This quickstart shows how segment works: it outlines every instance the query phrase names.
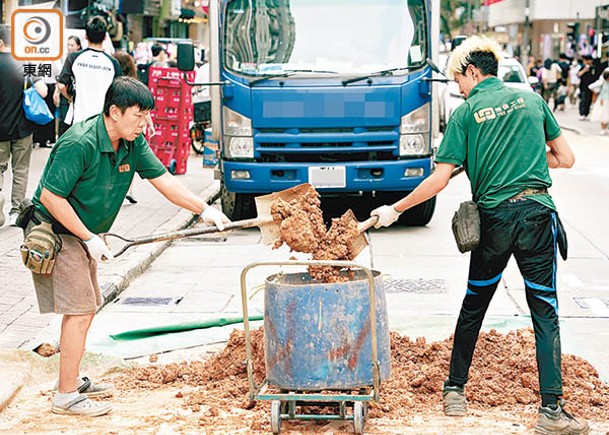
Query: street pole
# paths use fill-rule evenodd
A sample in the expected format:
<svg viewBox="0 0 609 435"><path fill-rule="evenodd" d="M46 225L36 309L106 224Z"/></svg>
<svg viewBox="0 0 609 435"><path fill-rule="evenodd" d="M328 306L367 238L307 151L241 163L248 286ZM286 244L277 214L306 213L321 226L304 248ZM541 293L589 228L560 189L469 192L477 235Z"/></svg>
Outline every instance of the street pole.
<svg viewBox="0 0 609 435"><path fill-rule="evenodd" d="M525 65L527 64L529 55L529 17L530 13L529 4L529 0L525 0L525 11L523 35L523 47L521 51L521 62Z"/></svg>

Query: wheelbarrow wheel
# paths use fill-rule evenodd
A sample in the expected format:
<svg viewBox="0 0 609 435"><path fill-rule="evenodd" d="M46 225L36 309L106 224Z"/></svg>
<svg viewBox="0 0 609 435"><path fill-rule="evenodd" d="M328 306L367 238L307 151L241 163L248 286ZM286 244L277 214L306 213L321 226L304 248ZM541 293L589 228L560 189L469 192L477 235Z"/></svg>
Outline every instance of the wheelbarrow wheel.
<svg viewBox="0 0 609 435"><path fill-rule="evenodd" d="M353 416L354 434L360 435L364 433L364 415L363 404L359 401L355 401L353 408Z"/></svg>
<svg viewBox="0 0 609 435"><path fill-rule="evenodd" d="M281 427L281 401L277 400L273 400L271 403L271 413L270 417L271 423L271 430L273 434L279 434Z"/></svg>

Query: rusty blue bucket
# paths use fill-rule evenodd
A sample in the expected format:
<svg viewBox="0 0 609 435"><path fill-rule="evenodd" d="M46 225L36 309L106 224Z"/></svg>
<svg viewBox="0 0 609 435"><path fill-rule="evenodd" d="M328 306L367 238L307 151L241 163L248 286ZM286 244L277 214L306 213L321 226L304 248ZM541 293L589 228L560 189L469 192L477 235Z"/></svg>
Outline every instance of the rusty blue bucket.
<svg viewBox="0 0 609 435"><path fill-rule="evenodd" d="M306 273L279 274L268 277L265 284L265 298L264 319L266 376L269 384L281 389L298 390L351 389L373 385L373 366L371 342L369 279L364 271L354 271L351 281L338 283L317 283ZM387 379L390 374L390 344L386 303L382 280L379 272L373 270L375 294L378 357L380 380Z"/></svg>

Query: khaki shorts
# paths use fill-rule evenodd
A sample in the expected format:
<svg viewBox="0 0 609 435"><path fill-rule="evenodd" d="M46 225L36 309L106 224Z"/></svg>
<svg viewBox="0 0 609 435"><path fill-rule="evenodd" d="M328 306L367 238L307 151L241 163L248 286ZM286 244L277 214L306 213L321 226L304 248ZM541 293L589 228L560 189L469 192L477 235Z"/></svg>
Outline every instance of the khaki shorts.
<svg viewBox="0 0 609 435"><path fill-rule="evenodd" d="M73 236L61 234L63 245L54 265L53 271L50 275L32 274L40 311L41 314L51 313L76 315L81 314L93 314L102 305L102 299L97 277L97 262L91 258L81 240Z"/></svg>

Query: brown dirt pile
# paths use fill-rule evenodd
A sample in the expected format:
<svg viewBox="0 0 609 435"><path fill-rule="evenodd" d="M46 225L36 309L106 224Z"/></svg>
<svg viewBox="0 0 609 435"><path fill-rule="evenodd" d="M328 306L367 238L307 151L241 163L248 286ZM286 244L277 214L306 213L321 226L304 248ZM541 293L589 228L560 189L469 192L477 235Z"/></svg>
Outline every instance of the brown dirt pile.
<svg viewBox="0 0 609 435"><path fill-rule="evenodd" d="M204 362L187 362L135 368L120 374L112 380L119 390L130 389L149 390L172 384L181 390L175 397L183 400L183 405L196 411L206 408L200 424L213 428L237 406L251 413L251 419L240 418L238 424L241 428L248 424L252 430L268 429L268 406L249 403L247 376L245 365L245 349L244 332L234 330L226 348L214 357ZM525 405L538 405L539 399L534 338L532 329L524 329L501 335L493 330L480 334L466 392L471 409L486 409L496 406L534 422L534 407ZM440 342L427 343L424 338L411 339L392 332L391 337L391 352L392 374L390 379L383 381L379 402L371 403L370 416L397 419L409 417L435 409L440 412L442 381L447 377L452 337ZM587 361L572 355L564 355L562 364L564 389L569 408L578 416L598 421L609 421L609 386L600 381L597 372ZM264 338L262 329L252 331L253 358L256 382L260 383L264 378Z"/></svg>
<svg viewBox="0 0 609 435"><path fill-rule="evenodd" d="M55 354L59 352L59 349L52 345L48 343L43 343L35 349L33 351L44 357L50 357Z"/></svg>
<svg viewBox="0 0 609 435"><path fill-rule="evenodd" d="M287 201L279 198L271 205L271 213L275 222L280 226L280 240L276 243L274 248L278 248L284 243L290 247L292 251L312 254L313 260L352 260L349 250L349 243L359 235L357 228L357 222L346 213L342 217L333 219L330 229L326 231L320 204L319 193L311 186L305 193ZM339 267L324 266L310 266L308 269L309 273L315 280L323 282L343 282L349 280L349 274L341 273Z"/></svg>

